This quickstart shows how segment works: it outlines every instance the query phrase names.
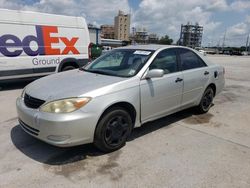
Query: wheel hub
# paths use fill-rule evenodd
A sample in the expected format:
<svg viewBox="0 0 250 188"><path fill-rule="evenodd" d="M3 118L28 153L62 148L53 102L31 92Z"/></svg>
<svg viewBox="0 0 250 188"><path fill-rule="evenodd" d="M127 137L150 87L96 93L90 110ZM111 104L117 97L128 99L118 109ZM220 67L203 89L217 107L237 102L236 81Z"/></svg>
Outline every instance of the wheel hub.
<svg viewBox="0 0 250 188"><path fill-rule="evenodd" d="M117 116L119 117L115 117L108 123L106 132L105 137L106 142L111 145L117 145L121 143L125 137L128 130L128 124L126 120L121 116Z"/></svg>
<svg viewBox="0 0 250 188"><path fill-rule="evenodd" d="M212 102L213 98L213 93L210 91L209 91L204 95L202 105L204 109L208 109L210 106Z"/></svg>

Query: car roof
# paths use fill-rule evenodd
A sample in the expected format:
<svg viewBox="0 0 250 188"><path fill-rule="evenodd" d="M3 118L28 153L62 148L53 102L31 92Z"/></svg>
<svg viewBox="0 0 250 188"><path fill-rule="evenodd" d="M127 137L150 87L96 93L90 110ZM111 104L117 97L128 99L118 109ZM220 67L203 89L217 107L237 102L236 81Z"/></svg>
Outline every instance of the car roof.
<svg viewBox="0 0 250 188"><path fill-rule="evenodd" d="M197 51L191 48L183 46L169 45L150 44L145 44L143 45L132 45L116 48L114 49L125 49L142 50L151 50L155 51L160 49L175 48L189 49L190 50L197 54L197 55L204 60L207 65L212 65L214 64L210 61L200 53Z"/></svg>
<svg viewBox="0 0 250 188"><path fill-rule="evenodd" d="M186 48L186 47L171 45L166 45L150 44L146 44L144 45L132 45L116 48L119 49L133 49L137 50L135 49L142 50L153 50L155 51L159 49L172 48L178 47L179 48Z"/></svg>

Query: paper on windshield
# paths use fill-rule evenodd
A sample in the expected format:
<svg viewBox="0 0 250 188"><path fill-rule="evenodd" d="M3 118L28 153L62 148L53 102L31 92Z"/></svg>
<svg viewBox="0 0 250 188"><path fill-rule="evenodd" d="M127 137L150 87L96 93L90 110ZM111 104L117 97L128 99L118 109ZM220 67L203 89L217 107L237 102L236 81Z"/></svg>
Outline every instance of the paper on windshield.
<svg viewBox="0 0 250 188"><path fill-rule="evenodd" d="M148 55L152 52L150 51L137 50L132 54L143 55Z"/></svg>

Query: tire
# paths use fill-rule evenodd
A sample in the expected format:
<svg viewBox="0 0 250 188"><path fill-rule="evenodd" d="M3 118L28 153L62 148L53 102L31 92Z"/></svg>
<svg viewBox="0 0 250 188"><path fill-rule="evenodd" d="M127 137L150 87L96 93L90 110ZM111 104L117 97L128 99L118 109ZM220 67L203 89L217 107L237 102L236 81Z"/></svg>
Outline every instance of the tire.
<svg viewBox="0 0 250 188"><path fill-rule="evenodd" d="M125 109L118 107L109 110L104 114L97 125L97 126L94 137L94 145L100 150L104 152L111 152L119 149L125 145L126 141L132 130L133 126L132 120L130 115L129 114Z"/></svg>
<svg viewBox="0 0 250 188"><path fill-rule="evenodd" d="M76 68L77 67L71 66L65 66L64 68L63 66L62 72L65 71L72 70Z"/></svg>
<svg viewBox="0 0 250 188"><path fill-rule="evenodd" d="M197 107L197 111L201 114L207 113L211 107L213 102L214 94L214 92L212 88L210 87L208 87L203 94L202 98L201 99L200 103Z"/></svg>

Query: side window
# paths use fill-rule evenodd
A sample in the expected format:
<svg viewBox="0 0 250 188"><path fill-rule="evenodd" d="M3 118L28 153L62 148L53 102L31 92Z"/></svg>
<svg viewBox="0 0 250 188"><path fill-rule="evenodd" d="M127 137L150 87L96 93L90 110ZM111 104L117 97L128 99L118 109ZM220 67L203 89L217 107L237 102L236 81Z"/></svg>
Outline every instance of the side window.
<svg viewBox="0 0 250 188"><path fill-rule="evenodd" d="M196 68L205 67L206 65L195 53L187 49L181 49L180 52L180 57L182 70L187 70Z"/></svg>
<svg viewBox="0 0 250 188"><path fill-rule="evenodd" d="M176 54L174 50L172 50L166 49L168 50L164 50L159 53L149 67L150 71L152 69L163 69L165 74L176 72L178 71L177 59Z"/></svg>

